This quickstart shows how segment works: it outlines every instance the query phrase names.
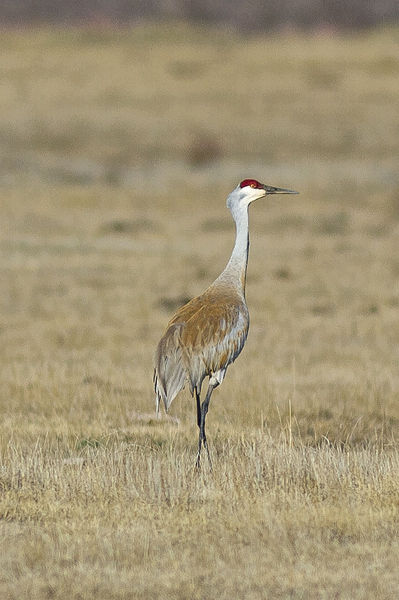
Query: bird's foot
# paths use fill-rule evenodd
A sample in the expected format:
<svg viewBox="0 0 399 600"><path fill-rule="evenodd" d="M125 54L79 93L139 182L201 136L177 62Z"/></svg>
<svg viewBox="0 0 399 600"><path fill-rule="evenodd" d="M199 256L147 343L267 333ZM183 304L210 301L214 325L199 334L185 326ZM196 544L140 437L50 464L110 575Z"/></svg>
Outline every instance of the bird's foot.
<svg viewBox="0 0 399 600"><path fill-rule="evenodd" d="M208 446L206 437L205 436L200 436L196 461L195 464L195 469L199 471L201 467L201 461L200 461L202 445L204 446L206 450L210 468L211 472L212 470L212 463Z"/></svg>
<svg viewBox="0 0 399 600"><path fill-rule="evenodd" d="M211 472L213 470L212 463L208 446L206 439L206 437L203 442L206 450L209 463L210 468Z"/></svg>
<svg viewBox="0 0 399 600"><path fill-rule="evenodd" d="M201 466L200 458L201 454L201 451L203 440L201 436L201 434L199 438L197 457L196 458L195 467L197 471L199 471Z"/></svg>

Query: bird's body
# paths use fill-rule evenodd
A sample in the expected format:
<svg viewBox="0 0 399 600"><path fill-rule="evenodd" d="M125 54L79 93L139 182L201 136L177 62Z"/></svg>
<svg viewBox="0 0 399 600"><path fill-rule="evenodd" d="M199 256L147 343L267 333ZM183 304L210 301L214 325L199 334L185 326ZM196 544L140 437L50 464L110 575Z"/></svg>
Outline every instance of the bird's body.
<svg viewBox="0 0 399 600"><path fill-rule="evenodd" d="M227 204L231 211L236 224L236 240L230 260L222 273L201 295L194 298L178 310L169 322L165 332L158 345L155 357L154 384L158 411L161 399L167 411L178 393L188 382L191 394L195 396L197 404L197 420L200 432L197 462L198 467L202 443L207 447L205 432L205 419L212 391L223 381L227 368L239 356L247 337L249 325L249 314L245 299L245 287L249 245L248 226L248 206L252 201L269 193L296 193L288 190L266 186L254 180L244 180L228 197ZM209 385L205 400L201 406L200 397L202 384L205 377L209 377Z"/></svg>
<svg viewBox="0 0 399 600"><path fill-rule="evenodd" d="M155 364L155 388L158 402L162 398L167 410L177 394L188 381L192 395L195 388L200 395L202 383L205 377L213 377L218 383L222 382L228 365L233 362L241 351L247 336L249 324L249 316L244 296L239 293L231 286L214 283L203 293L179 309L170 321L157 349Z"/></svg>

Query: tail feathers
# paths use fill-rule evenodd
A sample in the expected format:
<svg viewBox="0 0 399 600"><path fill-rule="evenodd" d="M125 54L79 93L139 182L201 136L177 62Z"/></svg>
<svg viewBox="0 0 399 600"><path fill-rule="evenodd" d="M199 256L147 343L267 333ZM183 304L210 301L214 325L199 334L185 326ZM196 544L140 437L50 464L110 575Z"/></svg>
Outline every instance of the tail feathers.
<svg viewBox="0 0 399 600"><path fill-rule="evenodd" d="M154 385L156 397L156 409L159 413L159 405L162 400L167 412L173 400L179 392L183 389L187 379L187 372L184 363L181 349L174 338L179 336L179 332L175 326L172 331L169 329L158 345L155 361L154 380Z"/></svg>

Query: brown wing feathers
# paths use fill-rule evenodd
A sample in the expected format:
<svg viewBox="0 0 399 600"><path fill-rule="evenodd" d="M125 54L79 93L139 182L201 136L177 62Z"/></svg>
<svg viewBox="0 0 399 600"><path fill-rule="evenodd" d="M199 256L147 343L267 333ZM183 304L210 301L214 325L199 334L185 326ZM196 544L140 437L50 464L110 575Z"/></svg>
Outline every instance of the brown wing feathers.
<svg viewBox="0 0 399 600"><path fill-rule="evenodd" d="M192 395L195 387L200 392L203 379L212 373L225 368L234 360L241 350L245 340L248 328L248 315L246 306L240 297L225 290L209 290L202 295L195 298L177 311L170 321L157 349L155 360L154 381L158 404L161 398L167 410L172 401L188 380Z"/></svg>

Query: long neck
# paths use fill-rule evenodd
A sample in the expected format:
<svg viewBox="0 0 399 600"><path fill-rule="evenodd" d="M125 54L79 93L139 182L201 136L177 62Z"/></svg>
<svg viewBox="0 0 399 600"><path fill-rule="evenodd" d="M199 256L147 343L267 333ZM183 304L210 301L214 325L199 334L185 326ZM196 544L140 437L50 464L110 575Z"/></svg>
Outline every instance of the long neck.
<svg viewBox="0 0 399 600"><path fill-rule="evenodd" d="M235 244L229 261L226 267L218 279L228 282L236 287L245 295L245 287L249 245L249 233L248 210L246 206L233 213L233 217L235 221L236 229L236 233Z"/></svg>

